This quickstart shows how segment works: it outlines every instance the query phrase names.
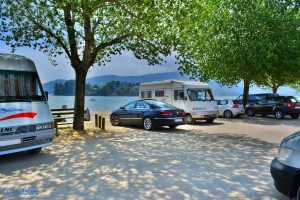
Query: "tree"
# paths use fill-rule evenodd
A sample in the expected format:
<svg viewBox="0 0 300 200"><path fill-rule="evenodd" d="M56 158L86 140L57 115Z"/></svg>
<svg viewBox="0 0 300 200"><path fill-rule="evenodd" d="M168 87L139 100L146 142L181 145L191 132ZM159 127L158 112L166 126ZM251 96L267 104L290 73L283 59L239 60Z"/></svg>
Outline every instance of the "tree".
<svg viewBox="0 0 300 200"><path fill-rule="evenodd" d="M88 70L95 64L102 66L109 62L112 55L120 54L124 51L132 51L137 59L146 59L149 64L157 64L162 61L162 57L170 54L170 30L167 24L171 24L173 14L181 9L179 0L159 0L155 1L151 0L138 1L106 0L52 0L48 1L44 0L6 0L2 6L2 28L0 38L13 48L14 51L17 47L28 46L46 53L55 64L55 57L60 54L64 54L68 58L70 65L74 68L76 76L75 110L73 128L76 130L84 130L84 105L85 83Z"/></svg>
<svg viewBox="0 0 300 200"><path fill-rule="evenodd" d="M252 83L266 84L265 80L267 75L277 81L279 76L279 71L283 74L290 74L284 78L285 83L293 80L290 78L293 73L291 69L296 70L300 63L295 59L290 62L285 62L286 65L281 65L285 57L280 55L284 48L288 48L292 41L297 41L297 46L299 39L298 25L294 27L290 24L297 24L299 22L295 14L286 14L293 10L297 10L297 6L292 6L294 2L290 1L280 1L258 0L230 0L220 1L208 0L204 3L191 7L191 13L184 16L181 21L177 22L181 28L181 33L179 41L176 48L180 65L180 69L183 73L192 74L194 77L204 81L215 80L222 84L228 84L232 85L244 80L244 105L248 98L249 88ZM299 53L296 49L293 52L293 58L299 58ZM283 7L288 12L279 12L279 7ZM280 62L273 61L274 55L278 56ZM292 20L291 23L282 23L287 20ZM278 34L281 30L285 34ZM291 36L294 39L287 39ZM184 23L184 21L189 21L189 23ZM291 35L297 33L295 37ZM291 33L287 30L293 30ZM273 69L278 68L278 71Z"/></svg>

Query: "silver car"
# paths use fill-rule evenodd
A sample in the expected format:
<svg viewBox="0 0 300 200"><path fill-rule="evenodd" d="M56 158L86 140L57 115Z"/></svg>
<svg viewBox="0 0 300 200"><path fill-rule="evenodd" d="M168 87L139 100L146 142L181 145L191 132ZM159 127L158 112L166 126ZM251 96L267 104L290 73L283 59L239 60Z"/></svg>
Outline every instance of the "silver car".
<svg viewBox="0 0 300 200"><path fill-rule="evenodd" d="M241 101L237 100L218 100L217 104L218 106L219 112L219 116L222 116L226 118L239 117L245 113L244 107Z"/></svg>
<svg viewBox="0 0 300 200"><path fill-rule="evenodd" d="M274 180L274 184L277 190L288 197L291 198L297 197L298 200L300 199L300 131L299 131L287 137L282 141L280 145L278 154L276 158L272 162L270 167L270 171L272 176Z"/></svg>

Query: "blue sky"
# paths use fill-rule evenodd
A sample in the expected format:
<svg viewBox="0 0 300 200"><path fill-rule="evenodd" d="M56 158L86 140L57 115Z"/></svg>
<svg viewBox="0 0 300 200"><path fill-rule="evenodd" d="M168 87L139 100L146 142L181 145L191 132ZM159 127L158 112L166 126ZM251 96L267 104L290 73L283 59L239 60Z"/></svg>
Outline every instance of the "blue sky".
<svg viewBox="0 0 300 200"><path fill-rule="evenodd" d="M117 75L124 76L133 75L138 76L138 75L158 73L165 72L172 72L177 71L178 65L175 64L176 60L174 55L170 56L166 58L166 63L164 62L160 65L153 66L149 66L145 60L137 60L131 52L125 52L121 55L117 55L112 58L112 62L108 63L104 66L95 66L91 67L87 77L99 76L104 75ZM38 70L42 84L53 80L60 79L65 79L67 80L75 78L75 74L73 69L68 62L68 61L63 55L57 57L57 66L52 65L47 56L47 55L36 50L26 47L22 48L18 48L15 53L16 54L25 56L29 58L34 61ZM0 53L11 53L11 48L7 46L2 42L0 42Z"/></svg>

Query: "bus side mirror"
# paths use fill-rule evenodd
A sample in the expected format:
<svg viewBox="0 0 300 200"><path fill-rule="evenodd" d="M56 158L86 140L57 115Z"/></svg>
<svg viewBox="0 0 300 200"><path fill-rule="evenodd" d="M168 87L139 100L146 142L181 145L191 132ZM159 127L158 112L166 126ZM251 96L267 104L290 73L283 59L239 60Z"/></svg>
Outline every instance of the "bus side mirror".
<svg viewBox="0 0 300 200"><path fill-rule="evenodd" d="M48 100L48 91L45 91L46 100Z"/></svg>
<svg viewBox="0 0 300 200"><path fill-rule="evenodd" d="M184 92L180 92L179 95L180 98L183 99L184 99Z"/></svg>

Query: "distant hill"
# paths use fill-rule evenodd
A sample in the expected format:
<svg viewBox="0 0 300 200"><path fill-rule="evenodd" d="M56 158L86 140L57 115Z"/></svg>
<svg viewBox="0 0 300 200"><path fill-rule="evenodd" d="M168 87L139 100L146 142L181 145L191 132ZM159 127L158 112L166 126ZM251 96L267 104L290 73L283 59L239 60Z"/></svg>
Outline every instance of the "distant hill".
<svg viewBox="0 0 300 200"><path fill-rule="evenodd" d="M53 94L54 92L54 85L57 83L63 83L67 80L62 79L59 79L55 80L48 82L44 84L43 83L43 88L45 92L46 90L49 94Z"/></svg>
<svg viewBox="0 0 300 200"><path fill-rule="evenodd" d="M123 76L109 75L92 77L87 79L87 83L94 85L98 85L101 86L111 81L129 82L133 82L137 83L142 82L148 82L168 80L172 79L181 80L189 80L190 77L186 75L182 76L177 72L167 72L169 73L164 73L150 74L138 76ZM243 84L239 83L238 85L232 86L221 86L215 82L211 82L210 85L212 87L212 91L216 99L220 99L224 97L229 97L233 98L238 96L243 93ZM53 94L54 88L55 83L63 83L67 80L59 79L43 84L44 90L49 92L49 94ZM289 95L300 96L300 93L298 93L293 89L289 87L280 87L278 91L279 95ZM269 92L273 92L270 90L264 90L256 86L250 87L250 94Z"/></svg>
<svg viewBox="0 0 300 200"><path fill-rule="evenodd" d="M146 75L136 76L122 76L112 75L98 76L89 78L88 77L86 82L92 85L97 85L101 86L111 81L130 82L136 82L134 83L144 82L161 81L169 79L184 80L189 80L189 76L186 75L182 76L177 72L169 72L167 73L147 74ZM67 80L59 79L43 84L44 90L49 92L49 94L53 94L54 88L55 83L63 83Z"/></svg>

